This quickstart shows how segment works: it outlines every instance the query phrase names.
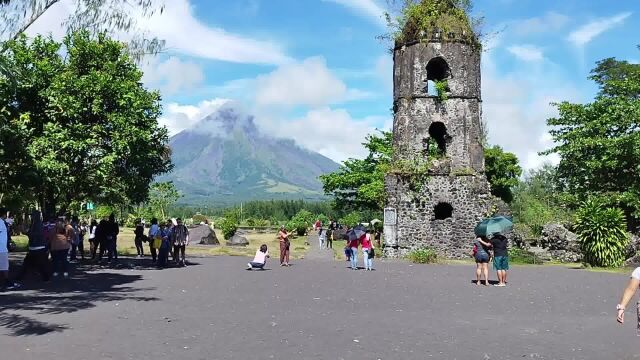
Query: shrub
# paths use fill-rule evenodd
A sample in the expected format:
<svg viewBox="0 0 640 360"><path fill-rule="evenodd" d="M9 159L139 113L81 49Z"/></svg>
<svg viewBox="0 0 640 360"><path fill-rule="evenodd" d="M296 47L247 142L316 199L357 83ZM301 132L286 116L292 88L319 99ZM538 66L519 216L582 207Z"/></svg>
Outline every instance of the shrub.
<svg viewBox="0 0 640 360"><path fill-rule="evenodd" d="M256 226L256 221L255 219L250 217L251 218L247 218L245 221L248 227L249 226Z"/></svg>
<svg viewBox="0 0 640 360"><path fill-rule="evenodd" d="M237 230L238 226L238 220L235 212L228 212L222 220L218 222L219 226L223 233L224 238L227 240L234 236Z"/></svg>
<svg viewBox="0 0 640 360"><path fill-rule="evenodd" d="M623 211L618 208L608 208L600 201L596 199L590 199L583 203L581 207L576 213L575 230L581 243L581 249L584 258L584 262L592 266L607 267L617 267L622 265L625 259L625 250L629 241L626 231L626 220Z"/></svg>
<svg viewBox="0 0 640 360"><path fill-rule="evenodd" d="M197 214L192 217L192 219L194 224L207 223L208 221L207 217L205 215Z"/></svg>
<svg viewBox="0 0 640 360"><path fill-rule="evenodd" d="M534 264L539 265L544 263L540 258L536 257L534 253L520 248L513 247L509 249L509 262L517 264Z"/></svg>
<svg viewBox="0 0 640 360"><path fill-rule="evenodd" d="M340 223L344 225L346 225L350 227L353 227L359 224L361 220L361 215L357 212L351 212L340 219Z"/></svg>
<svg viewBox="0 0 640 360"><path fill-rule="evenodd" d="M315 217L315 218L319 220L320 220L324 227L328 226L329 222L329 218L325 215L324 214L320 214Z"/></svg>
<svg viewBox="0 0 640 360"><path fill-rule="evenodd" d="M437 254L435 250L430 248L423 249L418 249L414 250L407 255L407 257L411 262L420 264L433 263L437 262Z"/></svg>
<svg viewBox="0 0 640 360"><path fill-rule="evenodd" d="M270 222L268 220L264 219L256 219L255 222L255 226L260 227L266 227L270 225Z"/></svg>

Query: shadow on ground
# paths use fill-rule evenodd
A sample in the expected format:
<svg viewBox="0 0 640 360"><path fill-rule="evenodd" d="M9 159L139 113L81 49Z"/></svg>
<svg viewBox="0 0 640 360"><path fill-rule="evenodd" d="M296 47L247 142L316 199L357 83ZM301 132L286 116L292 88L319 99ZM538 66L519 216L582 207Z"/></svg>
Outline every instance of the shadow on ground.
<svg viewBox="0 0 640 360"><path fill-rule="evenodd" d="M53 332L60 332L68 329L68 325L48 323L42 320L50 315L69 313L73 313L93 308L99 303L122 301L126 299L146 302L159 300L154 297L142 296L143 292L154 289L129 286L142 279L142 275L136 274L123 274L110 269L105 269L99 265L81 264L72 269L70 279L56 278L49 282L42 282L35 276L28 277L22 288L16 291L0 293L0 327L7 328L12 336L41 335ZM12 267L17 271L20 264ZM128 267L125 263L121 262L122 266Z"/></svg>

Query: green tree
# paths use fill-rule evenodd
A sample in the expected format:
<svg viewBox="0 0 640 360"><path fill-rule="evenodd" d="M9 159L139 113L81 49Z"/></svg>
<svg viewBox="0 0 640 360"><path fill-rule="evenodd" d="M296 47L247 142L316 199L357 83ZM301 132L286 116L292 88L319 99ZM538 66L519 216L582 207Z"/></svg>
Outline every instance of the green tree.
<svg viewBox="0 0 640 360"><path fill-rule="evenodd" d="M369 210L382 211L386 198L384 183L384 176L389 169L392 153L392 132L381 131L380 134L367 135L364 145L370 153L365 159L347 159L336 172L320 176L325 193L334 197L337 208L347 210Z"/></svg>
<svg viewBox="0 0 640 360"><path fill-rule="evenodd" d="M640 65L612 59L606 59L597 63L591 77L601 88L593 103L583 104L576 104L565 102L555 104L560 116L546 120L551 129L550 133L555 143L553 147L542 154L557 153L560 157L558 172L558 178L566 187L567 191L575 196L577 201L582 201L592 196L604 198L610 206L619 206L629 215L634 215L636 222L640 214L640 139ZM633 226L633 220L628 225ZM627 221L632 220L628 215Z"/></svg>
<svg viewBox="0 0 640 360"><path fill-rule="evenodd" d="M519 165L518 158L512 153L506 152L498 145L484 149L485 163L485 172L488 180L491 186L491 191L493 195L499 197L509 204L513 199L512 188L518 184L518 178L522 173L522 169Z"/></svg>
<svg viewBox="0 0 640 360"><path fill-rule="evenodd" d="M153 183L150 188L149 195L149 205L155 210L160 213L162 220L166 219L168 207L174 203L180 198L180 194L173 183L174 182L168 181L170 182L163 182Z"/></svg>
<svg viewBox="0 0 640 360"><path fill-rule="evenodd" d="M9 172L0 175L8 184L18 186L15 178L25 177L21 185L27 187L50 214L57 209L64 213L72 202L86 200L110 204L140 203L146 200L150 183L154 177L171 169L167 130L159 125L157 119L161 113L159 93L145 90L141 82L142 73L125 52L124 45L103 35L93 38L86 32L79 32L66 37L62 44L40 36L29 42L24 36L7 43L7 50L0 56L21 74L15 87L6 77L0 76L0 109L4 108L10 129L2 128L1 141L8 137L17 147L9 166L13 167ZM67 54L60 53L63 45Z"/></svg>

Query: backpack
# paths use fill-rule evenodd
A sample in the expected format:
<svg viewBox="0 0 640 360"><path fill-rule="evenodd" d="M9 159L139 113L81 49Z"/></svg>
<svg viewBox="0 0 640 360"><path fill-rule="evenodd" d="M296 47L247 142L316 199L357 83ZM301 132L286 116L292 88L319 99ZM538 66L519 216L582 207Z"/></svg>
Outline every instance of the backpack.
<svg viewBox="0 0 640 360"><path fill-rule="evenodd" d="M80 241L80 231L78 227L78 224L73 224L72 227L73 232L72 233L72 237L71 241L73 245L78 245Z"/></svg>

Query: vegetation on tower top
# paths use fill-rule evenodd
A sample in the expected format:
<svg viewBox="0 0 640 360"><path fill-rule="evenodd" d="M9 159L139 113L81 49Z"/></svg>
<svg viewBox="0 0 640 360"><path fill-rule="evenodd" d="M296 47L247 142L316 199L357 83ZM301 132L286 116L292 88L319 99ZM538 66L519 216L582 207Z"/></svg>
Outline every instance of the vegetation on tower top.
<svg viewBox="0 0 640 360"><path fill-rule="evenodd" d="M482 23L482 18L474 18L469 15L471 11L471 0L390 0L391 5L400 3L400 7L393 12L395 16L388 12L385 15L391 33L381 37L394 41L394 46L398 46L415 41L437 41L441 42L462 41L481 47L479 27Z"/></svg>

